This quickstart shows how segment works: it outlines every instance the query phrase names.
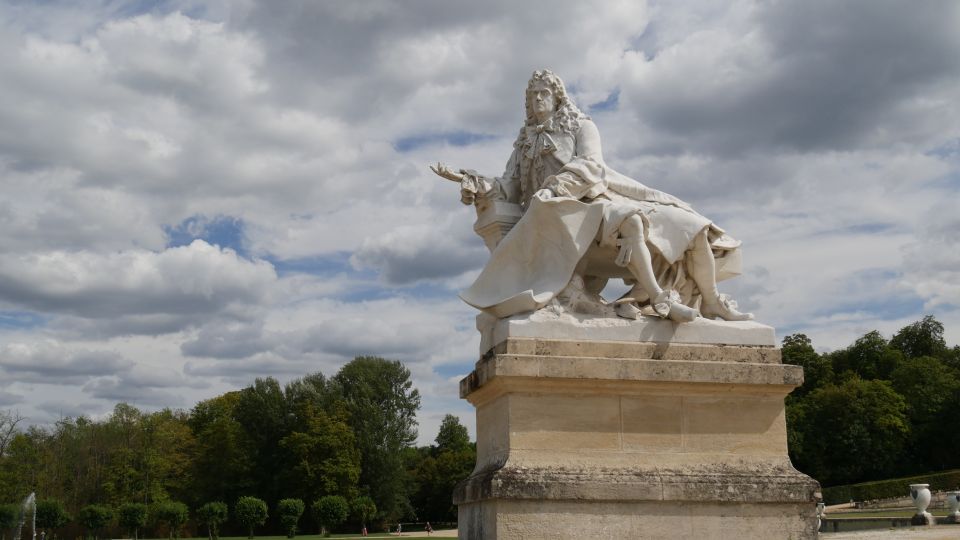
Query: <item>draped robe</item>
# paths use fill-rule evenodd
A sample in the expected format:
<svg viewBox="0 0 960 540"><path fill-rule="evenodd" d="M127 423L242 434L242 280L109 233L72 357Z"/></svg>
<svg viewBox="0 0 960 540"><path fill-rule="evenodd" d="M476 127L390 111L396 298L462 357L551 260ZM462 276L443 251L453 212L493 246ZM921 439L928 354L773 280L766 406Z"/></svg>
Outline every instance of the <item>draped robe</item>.
<svg viewBox="0 0 960 540"><path fill-rule="evenodd" d="M740 243L679 199L619 173L604 164L597 126L583 115L574 123L575 129L564 129L556 116L540 126L526 125L520 132L503 176L489 179L468 172L466 184L489 197L521 204L524 212L520 220L495 248L488 262L474 283L459 295L468 304L501 318L543 307L567 286L578 264L592 247L618 248L620 224L632 215L639 215L644 223L644 238L651 252L655 275L662 288L677 291L686 305L696 306L700 295L687 270L690 249L696 236L706 230L717 268L717 282L740 274ZM546 198L535 195L543 188L549 188L556 196ZM641 302L648 300L641 290L630 294Z"/></svg>

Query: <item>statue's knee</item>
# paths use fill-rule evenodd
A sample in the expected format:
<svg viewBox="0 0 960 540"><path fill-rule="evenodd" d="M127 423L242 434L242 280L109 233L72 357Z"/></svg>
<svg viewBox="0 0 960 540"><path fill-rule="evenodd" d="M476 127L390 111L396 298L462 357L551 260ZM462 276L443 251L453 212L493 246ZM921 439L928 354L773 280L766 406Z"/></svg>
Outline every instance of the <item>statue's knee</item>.
<svg viewBox="0 0 960 540"><path fill-rule="evenodd" d="M633 215L622 222L619 231L622 238L638 239L643 237L643 223L641 218L637 215Z"/></svg>

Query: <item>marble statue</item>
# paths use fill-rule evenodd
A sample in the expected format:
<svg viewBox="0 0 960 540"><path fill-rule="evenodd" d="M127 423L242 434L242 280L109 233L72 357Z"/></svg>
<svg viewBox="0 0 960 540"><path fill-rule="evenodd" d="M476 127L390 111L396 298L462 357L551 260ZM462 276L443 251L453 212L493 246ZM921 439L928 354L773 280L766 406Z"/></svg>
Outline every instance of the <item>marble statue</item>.
<svg viewBox="0 0 960 540"><path fill-rule="evenodd" d="M454 170L440 163L430 168L439 176L460 183L462 203L476 205L478 212L499 208L495 203L519 205L519 218L506 235L496 241L489 261L474 283L460 295L466 302L498 318L546 308L635 319L642 314L688 323L699 316L734 321L751 320L752 314L739 312L734 301L717 291L717 282L740 274L740 243L682 200L621 174L604 163L598 126L573 103L560 78L549 70L534 71L526 90L526 116L502 177L488 177L467 169ZM609 304L599 295L609 280L618 278L633 286L624 296Z"/></svg>

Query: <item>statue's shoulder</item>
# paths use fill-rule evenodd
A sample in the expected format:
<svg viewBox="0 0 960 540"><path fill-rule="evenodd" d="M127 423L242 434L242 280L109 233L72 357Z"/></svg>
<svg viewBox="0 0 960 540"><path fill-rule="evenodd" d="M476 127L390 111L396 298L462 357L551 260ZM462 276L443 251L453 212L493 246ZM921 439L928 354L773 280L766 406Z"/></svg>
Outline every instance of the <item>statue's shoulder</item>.
<svg viewBox="0 0 960 540"><path fill-rule="evenodd" d="M524 142L526 138L526 125L520 127L518 134L513 145L516 149L522 147Z"/></svg>
<svg viewBox="0 0 960 540"><path fill-rule="evenodd" d="M578 132L591 131L597 131L598 129L596 125L590 117L586 115L582 115L578 118L579 128Z"/></svg>

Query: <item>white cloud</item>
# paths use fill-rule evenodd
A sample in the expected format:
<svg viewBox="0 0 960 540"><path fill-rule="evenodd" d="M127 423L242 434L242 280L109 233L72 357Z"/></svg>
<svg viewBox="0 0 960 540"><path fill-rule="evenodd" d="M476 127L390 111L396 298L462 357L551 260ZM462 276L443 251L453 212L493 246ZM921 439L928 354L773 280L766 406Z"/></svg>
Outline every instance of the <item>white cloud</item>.
<svg viewBox="0 0 960 540"><path fill-rule="evenodd" d="M790 331L806 331L819 347L841 347L874 327L888 334L930 311L942 319L954 344L960 335L955 208L960 174L960 66L955 5L779 2L510 2L290 2L282 10L267 1L181 1L153 4L104 1L75 6L61 2L0 4L0 219L0 310L29 315L4 332L2 403L16 400L35 418L110 411L111 401L141 395L145 406L185 405L267 375L288 379L317 369L331 375L355 353L381 354L407 361L424 396L420 442L430 442L445 411L470 419L470 408L455 396L455 375L468 372L477 353L472 310L454 298L485 260L485 247L472 231L473 211L459 204L455 186L432 175L426 166L437 160L491 174L500 173L521 120L524 84L533 68L550 67L563 76L581 107L617 96L617 108L594 112L608 162L620 171L686 199L745 243L746 276L723 285L764 321ZM203 242L169 249L166 230L198 216L226 216L240 224L250 259ZM449 136L485 136L463 146ZM400 140L428 142L401 148Z"/></svg>
<svg viewBox="0 0 960 540"><path fill-rule="evenodd" d="M12 304L42 312L64 313L87 318L111 318L132 315L180 315L186 317L232 310L263 301L269 295L269 288L277 278L270 263L241 259L232 250L216 248L199 239L187 246L167 249L159 253L142 250L107 253L53 251L0 259L0 299Z"/></svg>

